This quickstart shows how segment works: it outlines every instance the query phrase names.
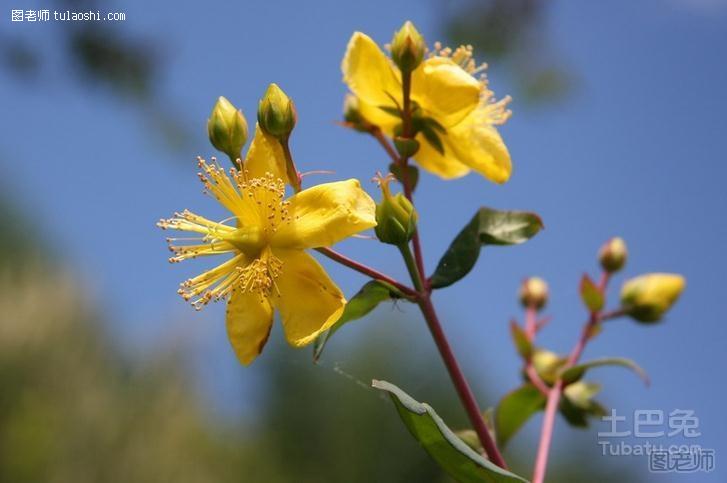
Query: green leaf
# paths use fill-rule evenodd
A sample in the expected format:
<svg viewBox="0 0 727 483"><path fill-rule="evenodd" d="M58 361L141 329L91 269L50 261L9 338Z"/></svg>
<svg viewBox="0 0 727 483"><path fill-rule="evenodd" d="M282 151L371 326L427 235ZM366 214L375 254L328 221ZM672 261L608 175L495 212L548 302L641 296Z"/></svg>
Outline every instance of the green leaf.
<svg viewBox="0 0 727 483"><path fill-rule="evenodd" d="M424 137L429 143L440 155L444 155L445 150L442 142L439 135L434 128L427 124L425 124L420 131Z"/></svg>
<svg viewBox="0 0 727 483"><path fill-rule="evenodd" d="M397 409L398 413L410 432L442 469L459 482L466 483L528 482L525 479L498 467L474 451L458 437L442 420L428 404L418 402L396 386L384 381L372 381L373 388L388 392Z"/></svg>
<svg viewBox="0 0 727 483"><path fill-rule="evenodd" d="M604 366L622 366L632 370L643 380L646 385L649 385L649 379L644 370L633 361L629 359L613 357L614 358L605 358L597 359L584 363L573 366L562 371L560 376L565 384L571 384L581 379L587 370L595 367Z"/></svg>
<svg viewBox="0 0 727 483"><path fill-rule="evenodd" d="M599 418L607 414L606 409L600 404L592 399L601 389L600 384L580 381L565 387L563 395L559 407L560 412L567 422L573 426L580 427L588 427L589 417L594 417Z"/></svg>
<svg viewBox="0 0 727 483"><path fill-rule="evenodd" d="M523 359L529 360L533 353L533 345L525 333L524 329L513 320L510 323L511 334L514 344L518 352Z"/></svg>
<svg viewBox="0 0 727 483"><path fill-rule="evenodd" d="M603 308L605 300L602 292L591 279L587 274L584 274L581 280L580 287L580 292L581 298L588 310L592 312L598 312Z"/></svg>
<svg viewBox="0 0 727 483"><path fill-rule="evenodd" d="M399 109L398 108L389 106L381 105L382 106L377 106L378 108L386 113L399 118L401 117L401 113Z"/></svg>
<svg viewBox="0 0 727 483"><path fill-rule="evenodd" d="M511 245L523 243L538 233L544 227L541 220L535 213L516 211L500 211L488 208L482 207L453 241L448 249L440 260L436 269L431 278L431 287L436 288L441 288L451 285L465 276L474 266L479 256L481 245Z"/></svg>
<svg viewBox="0 0 727 483"><path fill-rule="evenodd" d="M376 280L373 280L366 283L347 303L343 313L337 322L327 331L319 336L314 343L314 352L313 354L314 362L318 361L326 344L332 335L344 325L349 322L363 317L373 310L377 305L384 301L401 298L402 294L394 287L384 282Z"/></svg>
<svg viewBox="0 0 727 483"><path fill-rule="evenodd" d="M526 384L505 395L497 406L495 417L496 432L498 443L504 446L511 438L528 420L533 415L545 407L546 398L536 387L531 384Z"/></svg>
<svg viewBox="0 0 727 483"><path fill-rule="evenodd" d="M419 179L419 171L417 167L412 165L407 165L407 181L411 184L412 188L412 192L414 192L418 183ZM400 165L396 163L391 163L389 166L389 170L396 178L399 182L404 183L403 176L403 172Z"/></svg>

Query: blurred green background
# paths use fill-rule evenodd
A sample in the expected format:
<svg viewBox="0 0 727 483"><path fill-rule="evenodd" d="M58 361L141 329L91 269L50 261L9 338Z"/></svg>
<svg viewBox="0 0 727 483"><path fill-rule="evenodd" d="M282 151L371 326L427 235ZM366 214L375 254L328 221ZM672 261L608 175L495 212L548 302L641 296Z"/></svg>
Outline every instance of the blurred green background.
<svg viewBox="0 0 727 483"><path fill-rule="evenodd" d="M159 209L193 207L200 198L191 167L194 154L210 154L204 138L204 117L217 94L244 100L249 121L260 89L241 89L275 80L299 93L301 110L313 121L300 123L299 145L306 156L328 135L312 131L332 128L341 100L324 89L326 111L319 113L319 74L296 56L267 55L303 42L314 56L317 38L299 37L296 21L323 35L319 21L340 28L341 43L326 47L326 82L339 82L337 63L352 30L376 27L376 39L383 42L406 17L422 23L427 38L474 44L478 57L495 66L497 95L512 94L525 121L515 125L516 176L508 202L546 211L546 225L573 243L547 242L517 265L510 258L492 267L488 290L502 282L504 296L492 301L496 327L486 349L508 353L504 369L489 370L477 351L485 341L481 321L464 313L458 300L446 299L444 308L483 407L495 404L502 388L516 385L516 357L506 341L506 318L499 312L514 313L517 280L550 262L555 288L562 288L560 271L569 276L569 290L605 235L589 223L603 214L609 236L622 229L651 247L655 261L686 272L685 238L664 249L666 215L647 228L634 204L653 214L679 177L681 165L652 153L632 150L614 141L609 125L631 132L640 119L625 109L568 103L580 93L595 97L582 82L584 65L590 77L618 76L596 59L592 64L571 62L560 46L575 45L604 13L563 9L556 3L531 0L444 1L370 4L323 2L311 11L296 2L243 2L235 7L172 2L111 4L88 0L56 0L33 6L4 4L0 46L5 132L0 148L0 163L10 175L0 181L0 482L384 482L448 482L405 430L388 400L367 387L372 378L388 379L434 407L454 429L467 424L442 366L414 310L382 309L352 338L333 341L321 365L312 365L310 350L290 351L276 328L260 362L242 376L231 355L212 357L228 349L219 311L200 321L172 297L182 273L164 266L163 236L151 230ZM598 458L593 427L588 433L560 429L549 481L577 482L646 481L644 461ZM720 338L675 330L647 348L643 333L611 341L613 348L644 352L644 361L667 373L675 369L661 353L683 347L690 357L711 353L701 347ZM128 22L27 26L9 25L9 9L19 8L128 11ZM609 158L611 144L641 160L645 174L617 187L626 198L615 200L616 210L601 191L603 172L632 169L634 158L614 155L615 168L580 157L579 140ZM529 476L534 440L532 426L507 453L515 471ZM717 245L705 245L692 283L714 286ZM705 396L684 400L676 381L661 378L656 396L678 405L718 404ZM462 221L446 218L455 225L434 231L431 219L444 219L434 199L428 229L442 249ZM608 36L631 16L627 1L608 16ZM348 174L365 155L331 144L333 152L351 154L339 171ZM677 220L693 220L696 228L707 224L691 210L666 205ZM620 379L611 379L609 403L624 395L637 405L642 393L616 390ZM630 59L628 37L609 47L628 63L645 61L647 56ZM712 72L710 64L690 78L709 79L714 93L725 71ZM554 325L549 341L570 345L574 332ZM685 191L694 199L718 192L696 180ZM40 133L28 120L43 117L50 105L52 129ZM190 73L208 83L189 100L186 86ZM539 157L526 151L530 145L527 136L552 150ZM575 321L582 316L574 295L564 318ZM598 127L598 139L590 132L570 138L575 125ZM642 22L663 6L651 2L638 13ZM664 133L645 133L646 145L663 145ZM342 286L352 294L362 280L341 276ZM111 221L129 219L136 231L130 236ZM665 118L662 111L636 102L628 106ZM701 159L673 151L680 164L687 157L697 171ZM704 395L711 391L706 377L691 386ZM661 180L640 199L625 195ZM629 86L615 83L613 99L626 97ZM463 286L469 295L486 291L475 281ZM92 198L100 194L129 199L122 204ZM460 316L475 328L470 338L458 324ZM683 30L697 36L702 24L693 20ZM725 200L723 191L710 206L719 213ZM29 158L27 171L17 169L19 153ZM254 31L254 43L236 44L249 31ZM235 57L236 68L219 64L219 58ZM548 163L569 171L572 178L563 178ZM594 190L599 201L578 202ZM265 64L245 66L246 55ZM718 125L705 122L705 137ZM44 178L37 184L18 173ZM583 30L567 31L562 25L579 25ZM278 16L281 24L260 20ZM566 123L554 113L578 120ZM682 105L675 117L691 111ZM140 206L154 199L153 210Z"/></svg>

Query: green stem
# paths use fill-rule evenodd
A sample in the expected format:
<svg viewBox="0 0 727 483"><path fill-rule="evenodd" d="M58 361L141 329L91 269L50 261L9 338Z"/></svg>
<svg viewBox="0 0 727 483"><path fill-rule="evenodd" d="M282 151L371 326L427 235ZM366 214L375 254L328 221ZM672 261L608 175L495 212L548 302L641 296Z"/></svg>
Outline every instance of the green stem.
<svg viewBox="0 0 727 483"><path fill-rule="evenodd" d="M415 289L421 294L424 292L424 287L420 273L415 259L408 245L409 244L403 244L398 247L401 253Z"/></svg>
<svg viewBox="0 0 727 483"><path fill-rule="evenodd" d="M440 322L431 299L431 289L425 279L424 259L418 231L414 235L412 241L414 252L413 257L408 245L399 247L414 285L420 294L418 302L419 306L461 402L480 441L487 457L495 464L507 470L506 463L486 425L474 395L462 371L447 339ZM402 120L402 137L411 139L415 137L412 127L411 98L411 72L402 72L403 105ZM402 156L398 159L402 173L402 183L404 188L405 196L413 203L413 190L408 175L408 157Z"/></svg>

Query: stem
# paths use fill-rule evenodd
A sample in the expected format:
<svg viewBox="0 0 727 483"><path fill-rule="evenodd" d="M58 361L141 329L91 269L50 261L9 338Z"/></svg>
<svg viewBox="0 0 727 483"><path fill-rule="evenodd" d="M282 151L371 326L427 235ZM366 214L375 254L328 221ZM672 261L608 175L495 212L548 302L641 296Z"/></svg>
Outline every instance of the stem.
<svg viewBox="0 0 727 483"><path fill-rule="evenodd" d="M389 142L381 130L378 126L375 126L370 129L370 133L378 142L386 152L395 164L402 164L398 154L394 148Z"/></svg>
<svg viewBox="0 0 727 483"><path fill-rule="evenodd" d="M408 246L404 244L399 247L414 284L420 292L418 303L424 317L460 399L489 459L502 468L508 468L486 425L473 393L459 365L446 337L431 300L431 293L424 290L424 283L418 270L416 262Z"/></svg>
<svg viewBox="0 0 727 483"><path fill-rule="evenodd" d="M328 247L322 247L315 250L333 260L357 271L374 279L382 281L393 286L409 298L418 298L419 295L417 291L374 269L358 262Z"/></svg>
<svg viewBox="0 0 727 483"><path fill-rule="evenodd" d="M459 365L446 337L431 300L431 291L428 280L424 278L425 272L423 261L423 254L419 237L418 229L414 234L412 240L414 251L413 259L408 245L403 245L399 247L413 282L419 293L418 302L419 306L464 408L488 458L495 464L506 469L506 463L486 425L473 393ZM413 203L413 192L408 175L408 157L400 157L391 147L380 131L372 133L394 161L399 164L402 174L402 180L405 196ZM403 123L402 136L410 139L414 137L412 130L411 107L410 93L411 89L411 72L402 72L403 98L403 108L402 119Z"/></svg>
<svg viewBox="0 0 727 483"><path fill-rule="evenodd" d="M541 393L547 397L549 395L550 387L545 383L537 372L532 362L532 358L530 356L525 362L525 373L530 381ZM538 328L537 320L537 310L535 306L530 305L526 307L525 318L525 334L531 344L533 346Z"/></svg>
<svg viewBox="0 0 727 483"><path fill-rule="evenodd" d="M403 108L402 121L402 135L404 138L413 139L415 134L412 131L411 99L411 71L404 71L402 75ZM406 198L413 204L413 188L408 177L408 157L399 157L402 174L402 181ZM412 240L417 267L419 272L422 276L426 273L423 260L423 254L418 229L414 234ZM430 292L428 279L423 279L423 284Z"/></svg>
<svg viewBox="0 0 727 483"><path fill-rule="evenodd" d="M563 381L559 378L550 390L548 394L538 450L537 452L532 483L544 483L547 467L550 447L553 435L555 419L564 387ZM576 364L580 358L585 347L592 335L593 328L600 323L602 316L600 311L596 312L591 312L588 320L584 326L577 342L570 354L563 368L566 369ZM599 280L598 288L603 295L610 277L608 273L604 272Z"/></svg>
<svg viewBox="0 0 727 483"><path fill-rule="evenodd" d="M431 301L430 295L426 294L419 302L420 308L446 367L460 399L467 413L471 423L483 446L486 455L493 463L505 469L507 466L490 433L485 423L473 393L463 373L448 342Z"/></svg>
<svg viewBox="0 0 727 483"><path fill-rule="evenodd" d="M401 253L410 276L414 285L416 289L420 294L424 293L424 288L421 275L418 268L417 264L407 243L398 247Z"/></svg>

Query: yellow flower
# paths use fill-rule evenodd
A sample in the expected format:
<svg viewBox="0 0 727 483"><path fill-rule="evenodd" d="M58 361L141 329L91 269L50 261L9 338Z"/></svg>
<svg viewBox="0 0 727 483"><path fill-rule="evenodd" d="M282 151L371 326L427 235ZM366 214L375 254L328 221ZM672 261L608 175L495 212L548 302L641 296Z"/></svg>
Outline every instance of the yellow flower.
<svg viewBox="0 0 727 483"><path fill-rule="evenodd" d="M494 182L503 183L509 179L511 172L510 155L495 126L505 123L511 113L506 107L510 100L509 96L496 102L482 73L487 66L474 64L472 46L463 46L453 51L435 44L435 51L412 72L411 93L415 126L419 131L416 137L421 146L414 158L425 169L445 179L461 177L474 170ZM357 31L350 40L342 64L344 81L359 100L359 110L365 119L378 126L388 134L395 135L402 121L396 111L402 104L402 91L401 72L369 36Z"/></svg>
<svg viewBox="0 0 727 483"><path fill-rule="evenodd" d="M658 273L652 273L633 278L624 283L621 293L621 300L629 315L640 322L654 322L659 320L671 307L678 299L686 284L684 277L676 274Z"/></svg>
<svg viewBox="0 0 727 483"><path fill-rule="evenodd" d="M341 291L316 260L303 250L311 248L329 246L358 232L375 226L375 204L356 179L317 185L285 199L284 160L280 158L278 143L258 128L242 172L231 168L229 175L214 163L210 164L199 158L200 178L209 193L231 212L231 217L218 223L186 210L158 223L159 227L192 232L198 236L191 238L169 238L172 262L209 255L228 254L232 257L212 269L182 283L179 293L198 310L212 300L228 299L226 322L229 339L240 361L249 365L262 351L272 326L274 309L280 313L287 340L294 346L305 346L338 320L346 302Z"/></svg>

